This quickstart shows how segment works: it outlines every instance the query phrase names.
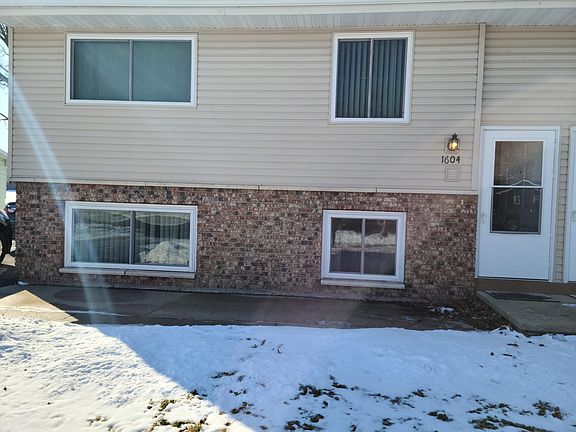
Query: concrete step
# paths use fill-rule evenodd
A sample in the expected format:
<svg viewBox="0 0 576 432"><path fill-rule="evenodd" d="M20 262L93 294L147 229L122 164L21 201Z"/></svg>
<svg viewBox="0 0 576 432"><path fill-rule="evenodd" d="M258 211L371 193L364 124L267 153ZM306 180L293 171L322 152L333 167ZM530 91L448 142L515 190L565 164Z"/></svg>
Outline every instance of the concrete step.
<svg viewBox="0 0 576 432"><path fill-rule="evenodd" d="M526 292L522 293L518 291L509 292L509 296L497 295L505 292L500 290L488 291L482 290L477 292L477 296L495 311L508 320L515 329L525 334L532 335L549 333L576 334L576 296L563 294L549 294L543 295L539 292ZM526 296L513 295L521 293Z"/></svg>

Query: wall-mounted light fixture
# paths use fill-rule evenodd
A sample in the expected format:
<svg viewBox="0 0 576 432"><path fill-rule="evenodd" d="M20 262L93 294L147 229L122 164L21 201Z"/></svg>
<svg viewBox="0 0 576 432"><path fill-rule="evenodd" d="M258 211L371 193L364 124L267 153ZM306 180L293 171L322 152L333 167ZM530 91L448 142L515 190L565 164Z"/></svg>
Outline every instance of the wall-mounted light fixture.
<svg viewBox="0 0 576 432"><path fill-rule="evenodd" d="M460 139L459 139L457 134L455 133L448 139L447 144L447 150L451 152L454 152L459 150L460 146Z"/></svg>

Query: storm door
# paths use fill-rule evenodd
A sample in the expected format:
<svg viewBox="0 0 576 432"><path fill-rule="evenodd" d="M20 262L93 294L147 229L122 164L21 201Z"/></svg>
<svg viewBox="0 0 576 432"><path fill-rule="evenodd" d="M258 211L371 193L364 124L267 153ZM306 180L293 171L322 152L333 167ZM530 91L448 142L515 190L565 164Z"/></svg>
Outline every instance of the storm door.
<svg viewBox="0 0 576 432"><path fill-rule="evenodd" d="M566 268L568 281L572 282L576 282L576 128L572 128L570 135L570 158L569 181L568 191L569 199L568 201L570 205L567 209L567 240L566 245L567 247L565 252L566 256Z"/></svg>
<svg viewBox="0 0 576 432"><path fill-rule="evenodd" d="M483 169L480 196L480 202L478 274L482 277L494 277L528 279L549 279L551 275L551 243L553 214L553 199L555 144L556 131L497 131L493 130L484 132L483 149Z"/></svg>

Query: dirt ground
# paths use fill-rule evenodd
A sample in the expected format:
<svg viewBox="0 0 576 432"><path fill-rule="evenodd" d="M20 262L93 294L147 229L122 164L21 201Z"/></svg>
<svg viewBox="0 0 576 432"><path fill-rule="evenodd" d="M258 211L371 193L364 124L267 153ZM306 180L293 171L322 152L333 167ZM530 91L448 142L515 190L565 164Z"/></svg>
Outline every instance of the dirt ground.
<svg viewBox="0 0 576 432"><path fill-rule="evenodd" d="M438 308L429 308L429 313L433 316L441 316L447 319L453 319L462 321L476 329L490 331L509 324L504 318L495 312L483 302L478 299L453 305L449 311L443 311Z"/></svg>

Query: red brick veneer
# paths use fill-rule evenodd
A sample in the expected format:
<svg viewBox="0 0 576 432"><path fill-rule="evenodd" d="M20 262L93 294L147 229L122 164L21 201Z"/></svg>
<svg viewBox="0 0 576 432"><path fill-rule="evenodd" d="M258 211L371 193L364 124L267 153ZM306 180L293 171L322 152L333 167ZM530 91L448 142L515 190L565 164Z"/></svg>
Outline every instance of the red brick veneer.
<svg viewBox="0 0 576 432"><path fill-rule="evenodd" d="M33 283L54 284L74 284L85 283L110 286L137 286L171 290L200 290L383 300L420 300L439 303L468 298L474 295L474 280L477 197L468 195L291 191L244 190L174 187L149 187L76 184L70 185L18 182L17 267L20 278ZM198 205L197 271L195 280L150 277L100 276L82 277L58 272L64 264L64 226L60 209L66 200L187 205ZM325 286L320 285L322 224L323 209L406 212L405 290L376 288Z"/></svg>

